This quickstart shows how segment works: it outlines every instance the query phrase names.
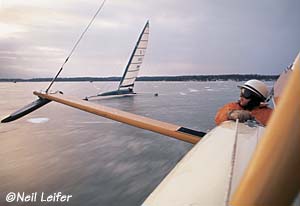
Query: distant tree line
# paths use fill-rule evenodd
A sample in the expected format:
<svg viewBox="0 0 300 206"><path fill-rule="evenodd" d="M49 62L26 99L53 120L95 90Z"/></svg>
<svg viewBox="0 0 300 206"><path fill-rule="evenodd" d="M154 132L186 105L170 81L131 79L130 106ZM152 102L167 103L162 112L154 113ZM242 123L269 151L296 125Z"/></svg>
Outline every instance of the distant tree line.
<svg viewBox="0 0 300 206"><path fill-rule="evenodd" d="M256 79L260 80L269 81L275 80L280 76L278 75L269 75L247 74L227 74L225 75L197 75L175 76L145 76L139 77L138 76L137 81L226 81L230 80L235 81L246 81L250 79ZM59 78L55 81L73 82L84 81L120 81L121 77L69 77L67 78ZM49 82L53 79L51 78L33 78L29 79L13 78L0 78L0 82Z"/></svg>
<svg viewBox="0 0 300 206"><path fill-rule="evenodd" d="M141 81L226 81L230 80L235 81L246 81L250 79L255 79L269 81L275 80L280 76L278 75L268 75L248 74L243 75L239 74L229 74L227 75L199 75L179 76L158 76L140 77L136 80Z"/></svg>

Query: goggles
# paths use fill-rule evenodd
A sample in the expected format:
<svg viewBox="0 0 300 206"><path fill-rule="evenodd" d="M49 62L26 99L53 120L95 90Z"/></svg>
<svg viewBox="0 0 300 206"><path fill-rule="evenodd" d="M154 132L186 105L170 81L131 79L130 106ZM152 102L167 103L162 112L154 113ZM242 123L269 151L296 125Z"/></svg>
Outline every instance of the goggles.
<svg viewBox="0 0 300 206"><path fill-rule="evenodd" d="M245 88L241 88L241 91L240 96L246 98L246 99L250 99L258 95L255 94L255 93L250 90L249 90Z"/></svg>

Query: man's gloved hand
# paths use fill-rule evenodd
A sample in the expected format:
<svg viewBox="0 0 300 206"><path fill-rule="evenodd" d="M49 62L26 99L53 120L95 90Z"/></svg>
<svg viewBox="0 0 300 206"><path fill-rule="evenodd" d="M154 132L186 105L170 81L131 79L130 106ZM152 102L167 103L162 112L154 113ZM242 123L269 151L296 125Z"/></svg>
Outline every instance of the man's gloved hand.
<svg viewBox="0 0 300 206"><path fill-rule="evenodd" d="M235 120L239 119L240 122L244 122L248 120L253 120L254 118L249 111L243 110L233 110L228 113L228 119L231 120Z"/></svg>

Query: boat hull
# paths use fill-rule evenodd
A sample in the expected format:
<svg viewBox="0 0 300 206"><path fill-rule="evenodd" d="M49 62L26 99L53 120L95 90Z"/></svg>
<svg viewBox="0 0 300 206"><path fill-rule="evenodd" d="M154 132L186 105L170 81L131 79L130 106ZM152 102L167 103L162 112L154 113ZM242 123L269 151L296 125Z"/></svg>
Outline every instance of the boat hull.
<svg viewBox="0 0 300 206"><path fill-rule="evenodd" d="M97 94L97 95L85 97L84 101L85 100L91 100L102 99L111 98L127 96L132 96L137 94L131 90L125 89L123 90L118 90L106 92Z"/></svg>
<svg viewBox="0 0 300 206"><path fill-rule="evenodd" d="M202 140L198 142L159 185L144 202L142 206L160 206L205 205L226 205L230 197L237 185L258 143L264 129L263 127L257 125L252 127L244 124L232 122L225 122L208 133Z"/></svg>
<svg viewBox="0 0 300 206"><path fill-rule="evenodd" d="M121 89L119 90L111 91L103 93L98 94L97 96L105 96L120 95L135 94L137 94L132 91L133 90L127 90L129 89L121 90Z"/></svg>

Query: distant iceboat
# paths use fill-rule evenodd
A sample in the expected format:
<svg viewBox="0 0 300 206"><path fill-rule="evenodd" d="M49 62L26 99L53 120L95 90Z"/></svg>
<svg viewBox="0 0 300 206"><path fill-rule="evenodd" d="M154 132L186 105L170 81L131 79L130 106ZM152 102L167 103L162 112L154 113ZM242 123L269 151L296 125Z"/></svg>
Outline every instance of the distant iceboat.
<svg viewBox="0 0 300 206"><path fill-rule="evenodd" d="M122 77L121 79L117 90L101 93L98 94L94 96L90 96L85 98L85 100L88 100L92 98L99 97L117 95L125 95L136 94L133 90L135 81L137 77L143 61L147 47L149 35L149 21L147 21L140 35L133 51L128 62Z"/></svg>

